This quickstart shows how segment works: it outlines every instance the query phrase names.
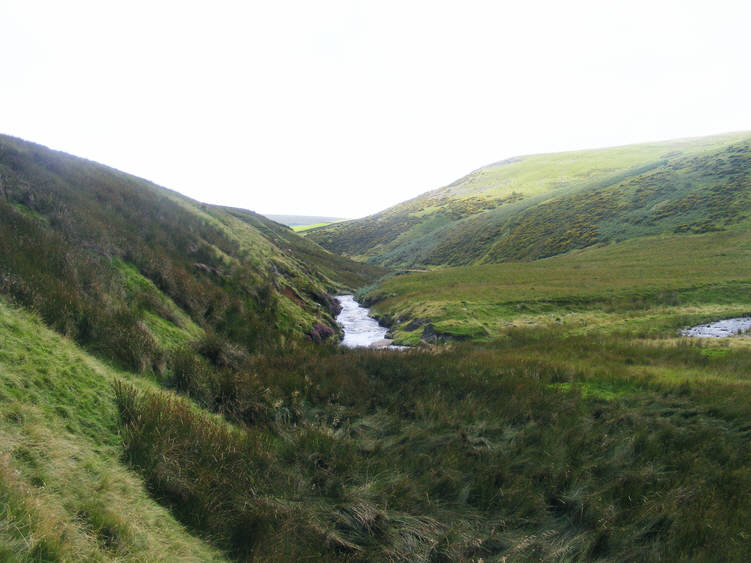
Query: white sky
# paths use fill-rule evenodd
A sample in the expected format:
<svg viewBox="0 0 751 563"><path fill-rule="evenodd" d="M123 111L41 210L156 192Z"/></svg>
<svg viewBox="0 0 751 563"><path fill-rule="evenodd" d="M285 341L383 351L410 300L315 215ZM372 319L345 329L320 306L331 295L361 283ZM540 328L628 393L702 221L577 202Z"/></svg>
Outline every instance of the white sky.
<svg viewBox="0 0 751 563"><path fill-rule="evenodd" d="M575 149L751 129L751 1L692 1L413 1L160 1L0 0L0 131L113 166L207 202L244 207L261 212L359 217L444 185L481 166L514 155Z"/></svg>

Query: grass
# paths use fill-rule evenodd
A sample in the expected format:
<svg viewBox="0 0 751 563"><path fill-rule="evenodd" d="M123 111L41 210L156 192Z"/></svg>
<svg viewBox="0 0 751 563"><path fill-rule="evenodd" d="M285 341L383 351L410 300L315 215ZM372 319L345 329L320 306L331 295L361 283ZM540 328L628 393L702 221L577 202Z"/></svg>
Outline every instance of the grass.
<svg viewBox="0 0 751 563"><path fill-rule="evenodd" d="M629 559L747 560L750 554L746 538L751 501L739 492L751 487L748 430L751 418L751 346L741 340L710 342L641 334L604 324L597 331L555 330L557 326L506 327L501 337L485 343L469 342L397 354L380 351L344 351L334 346L298 346L283 353L252 354L209 332L189 349L173 349L171 376L163 381L183 393L182 397L144 378L108 367L41 325L40 318L0 305L0 431L3 510L0 523L0 554L19 560L60 559L191 559L372 561ZM631 295L678 277L669 259L652 268L628 243L572 254L568 258L508 274L468 272L464 282L504 280L532 307L538 289L514 287L514 276L534 275L560 304L575 296L579 307L606 297L613 311L637 311ZM745 243L727 233L669 238L663 256L680 260L679 249L694 257L696 274L704 285L692 295L699 309L720 295L741 306ZM441 274L464 275L449 270L393 277L383 283L416 283L415 290L437 289ZM575 273L601 281L588 290L568 277ZM709 250L725 247L728 261L713 263ZM722 273L736 273L723 289L711 284ZM468 290L456 283L452 293Z"/></svg>
<svg viewBox="0 0 751 563"><path fill-rule="evenodd" d="M121 444L111 383L117 377L128 377L141 387L151 388L147 381L134 379L92 358L68 340L43 327L39 319L0 302L0 439L0 559L7 561L96 560L222 560L220 553L187 533L166 510L149 497L140 478L122 462Z"/></svg>
<svg viewBox="0 0 751 563"><path fill-rule="evenodd" d="M503 341L485 345L463 344L426 353L343 352L326 348L258 361L251 374L235 378L231 405L223 413L238 426L234 430L189 408L188 404L165 395L120 388L118 395L128 460L143 473L151 489L189 528L206 531L233 557L263 559L390 560L613 559L658 560L665 558L743 560L749 556L745 521L751 507L746 496L736 494L750 485L748 433L751 356L746 348L726 347L724 353L706 353L718 343L642 342L617 336L561 336L539 328L511 331Z"/></svg>
<svg viewBox="0 0 751 563"><path fill-rule="evenodd" d="M554 330L575 334L602 331L629 332L646 335L677 334L677 329L704 321L750 313L749 297L751 290L751 238L746 230L698 235L673 235L639 239L582 250L545 260L455 268L393 276L363 296L373 304L376 314L388 322L397 339L409 343L418 343L428 323L446 337L460 338L471 332L491 338L501 336L512 326L547 326Z"/></svg>
<svg viewBox="0 0 751 563"><path fill-rule="evenodd" d="M742 221L750 204L745 192L751 152L748 132L696 139L690 139L577 152L523 156L480 169L448 186L425 194L369 217L311 230L306 236L327 248L346 255L394 267L418 267L491 263L551 256L598 243L672 232L703 232L728 229Z"/></svg>

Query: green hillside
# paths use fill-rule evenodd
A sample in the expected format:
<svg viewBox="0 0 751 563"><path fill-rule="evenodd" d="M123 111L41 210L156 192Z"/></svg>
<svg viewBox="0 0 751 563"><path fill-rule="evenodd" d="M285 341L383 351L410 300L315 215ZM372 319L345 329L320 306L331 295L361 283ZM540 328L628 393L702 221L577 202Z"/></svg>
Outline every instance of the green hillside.
<svg viewBox="0 0 751 563"><path fill-rule="evenodd" d="M751 168L751 134L746 132L710 137L565 153L522 156L484 167L446 187L428 193L364 219L331 225L310 231L306 237L335 252L389 266L414 267L473 264L538 259L601 243L665 233L693 233L732 229L745 219L750 203L748 197L748 175Z"/></svg>
<svg viewBox="0 0 751 563"><path fill-rule="evenodd" d="M116 370L86 354L70 341L46 328L37 317L9 306L0 297L0 561L107 561L111 560L170 561L224 561L220 552L187 532L169 512L149 496L139 475L124 463L112 387L115 377L125 378L143 389L154 389L153 383Z"/></svg>
<svg viewBox="0 0 751 563"><path fill-rule="evenodd" d="M318 339L337 330L333 317L335 308L329 293L358 286L382 273L378 268L362 266L332 254L292 233L288 228L250 212L201 204L158 186L97 164L10 137L0 137L0 291L17 303L38 312L49 325L102 356L112 358L125 368L168 373L171 364L170 353L202 338L217 339L253 352L309 337Z"/></svg>

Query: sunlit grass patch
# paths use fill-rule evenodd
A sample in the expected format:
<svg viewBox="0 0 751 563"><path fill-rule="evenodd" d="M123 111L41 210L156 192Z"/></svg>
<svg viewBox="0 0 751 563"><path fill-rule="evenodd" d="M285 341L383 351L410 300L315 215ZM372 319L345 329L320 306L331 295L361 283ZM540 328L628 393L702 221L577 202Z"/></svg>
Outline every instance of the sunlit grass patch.
<svg viewBox="0 0 751 563"><path fill-rule="evenodd" d="M120 440L110 382L118 372L87 355L70 341L51 332L37 318L0 303L0 440L0 559L25 561L52 560L220 560L219 553L184 532L167 511L148 498L140 478L121 463ZM140 385L151 387L146 381L134 380Z"/></svg>
<svg viewBox="0 0 751 563"><path fill-rule="evenodd" d="M591 398L601 399L609 401L616 399L636 389L632 386L615 385L602 382L590 382L584 381L575 383L567 382L553 383L549 384L550 387L556 389L567 392L574 389L581 393L582 397L586 399Z"/></svg>

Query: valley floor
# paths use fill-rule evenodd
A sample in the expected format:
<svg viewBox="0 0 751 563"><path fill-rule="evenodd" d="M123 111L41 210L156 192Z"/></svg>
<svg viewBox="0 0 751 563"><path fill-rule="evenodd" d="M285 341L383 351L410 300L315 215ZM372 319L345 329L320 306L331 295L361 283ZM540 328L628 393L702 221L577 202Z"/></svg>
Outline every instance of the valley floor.
<svg viewBox="0 0 751 563"><path fill-rule="evenodd" d="M423 338L427 324L434 340L490 340L504 336L508 330L524 327L547 327L553 332L569 334L619 334L645 338L675 336L687 326L751 313L751 229L698 235L675 235L643 238L610 245L592 247L544 260L441 269L429 272L394 276L363 294L365 301L373 304L373 313L390 325L398 343L416 345Z"/></svg>
<svg viewBox="0 0 751 563"><path fill-rule="evenodd" d="M0 326L5 336L0 347L0 416L3 512L0 539L3 558L14 560L71 560L248 559L283 561L304 559L425 561L446 560L748 560L751 475L751 354L746 340L698 341L676 338L643 338L621 334L567 334L544 327L510 329L503 339L485 343L456 343L422 352L344 351L332 346L301 348L284 355L256 358L252 371L225 380L222 404L201 404L224 415L218 418L186 398L158 388L147 379L111 369L45 328L34 317L2 304Z"/></svg>

